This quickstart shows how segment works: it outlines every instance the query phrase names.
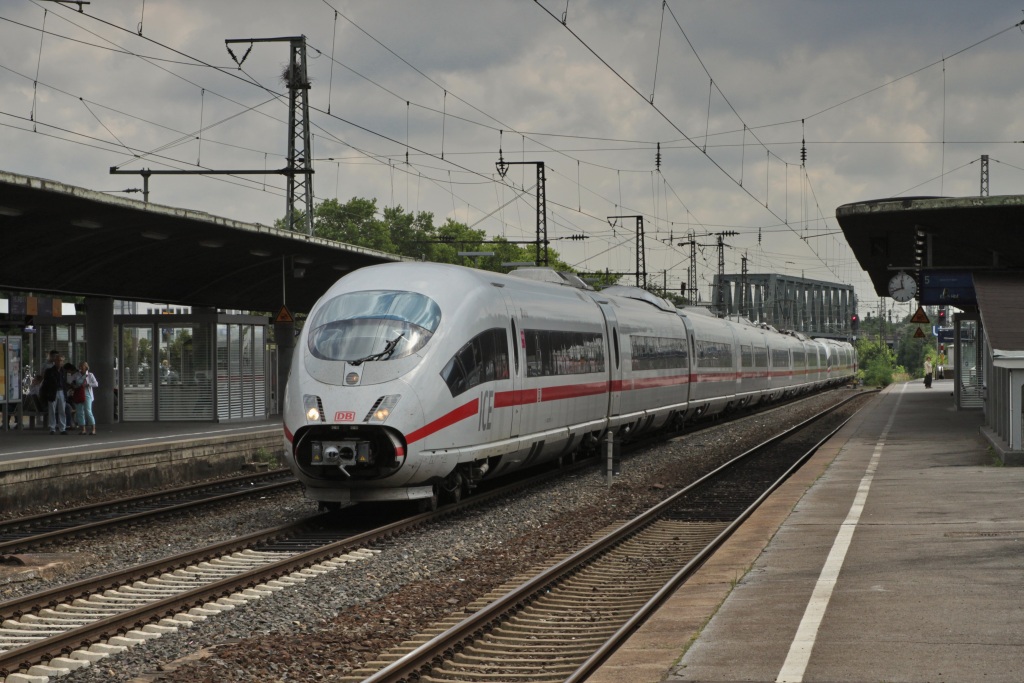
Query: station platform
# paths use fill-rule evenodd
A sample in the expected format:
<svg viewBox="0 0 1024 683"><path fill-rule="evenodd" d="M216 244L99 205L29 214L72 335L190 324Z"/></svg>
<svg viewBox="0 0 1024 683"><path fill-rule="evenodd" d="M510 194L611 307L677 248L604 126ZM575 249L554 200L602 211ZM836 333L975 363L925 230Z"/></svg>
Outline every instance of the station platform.
<svg viewBox="0 0 1024 683"><path fill-rule="evenodd" d="M887 387L866 406L760 507L750 519L589 679L587 683L685 681L863 682L868 681L1021 681L1024 673L1024 468L1001 467L980 432L982 414L953 409L952 380L937 380L929 390L919 381Z"/></svg>
<svg viewBox="0 0 1024 683"><path fill-rule="evenodd" d="M123 422L98 426L96 435L81 436L76 429L66 435L52 434L46 429L20 429L0 431L0 513L15 513L20 508L49 504L73 504L125 490L184 484L199 480L242 472L248 465L272 460L282 449L282 427L280 417L266 420L221 423L211 422Z"/></svg>

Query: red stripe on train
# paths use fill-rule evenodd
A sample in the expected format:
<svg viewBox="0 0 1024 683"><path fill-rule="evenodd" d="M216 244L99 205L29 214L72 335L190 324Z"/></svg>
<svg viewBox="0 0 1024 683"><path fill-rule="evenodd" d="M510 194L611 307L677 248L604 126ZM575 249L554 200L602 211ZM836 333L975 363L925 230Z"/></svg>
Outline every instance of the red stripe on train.
<svg viewBox="0 0 1024 683"><path fill-rule="evenodd" d="M411 433L407 437L407 444L413 443L471 416L477 414L478 410L479 399L476 398L436 419Z"/></svg>
<svg viewBox="0 0 1024 683"><path fill-rule="evenodd" d="M581 384L547 387L541 388L541 401L548 401L568 399L607 393L609 384L607 381Z"/></svg>

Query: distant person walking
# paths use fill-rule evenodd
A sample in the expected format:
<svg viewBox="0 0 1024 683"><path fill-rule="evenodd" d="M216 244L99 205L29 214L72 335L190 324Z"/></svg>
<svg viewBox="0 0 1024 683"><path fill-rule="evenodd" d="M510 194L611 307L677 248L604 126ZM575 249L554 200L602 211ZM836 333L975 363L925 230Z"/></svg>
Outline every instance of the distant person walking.
<svg viewBox="0 0 1024 683"><path fill-rule="evenodd" d="M924 384L926 388L931 388L932 382L932 377L933 367L930 358L926 358L924 362Z"/></svg>

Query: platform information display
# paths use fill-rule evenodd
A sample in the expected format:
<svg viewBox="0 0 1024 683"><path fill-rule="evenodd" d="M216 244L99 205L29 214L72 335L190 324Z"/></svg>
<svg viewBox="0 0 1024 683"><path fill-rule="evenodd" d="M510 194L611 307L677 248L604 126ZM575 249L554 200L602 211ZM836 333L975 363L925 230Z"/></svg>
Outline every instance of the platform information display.
<svg viewBox="0 0 1024 683"><path fill-rule="evenodd" d="M938 270L921 273L921 292L918 301L923 305L955 305L960 308L977 303L972 274L970 271L944 271Z"/></svg>

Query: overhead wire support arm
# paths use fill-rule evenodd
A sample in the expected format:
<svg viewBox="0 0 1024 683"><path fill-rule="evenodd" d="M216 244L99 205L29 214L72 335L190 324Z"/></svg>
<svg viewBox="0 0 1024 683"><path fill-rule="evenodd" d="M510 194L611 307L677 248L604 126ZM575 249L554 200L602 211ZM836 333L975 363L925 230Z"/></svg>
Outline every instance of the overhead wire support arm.
<svg viewBox="0 0 1024 683"><path fill-rule="evenodd" d="M289 42L289 65L283 74L289 93L289 127L287 160L288 164L286 202L286 225L289 230L295 230L295 203L297 195L302 198L305 206L304 233L313 234L312 145L308 95L311 85L307 75L306 40L304 35L286 37L226 39L225 44L230 55L240 68L255 43L274 42ZM249 43L250 47L241 60L237 60L229 45L237 43Z"/></svg>
<svg viewBox="0 0 1024 683"><path fill-rule="evenodd" d="M621 215L617 216L607 216L609 224L614 227L613 219L619 219L634 218L636 221L636 269L635 273L636 279L636 286L643 289L647 289L647 277L645 253L644 220L642 215Z"/></svg>
<svg viewBox="0 0 1024 683"><path fill-rule="evenodd" d="M546 208L546 191L545 162L541 161L531 162L506 162L499 147L499 159L496 163L496 169L500 177L504 179L510 165L535 165L537 173L536 196L536 253L535 260L537 266L547 266L549 262L548 255L548 242Z"/></svg>
<svg viewBox="0 0 1024 683"><path fill-rule="evenodd" d="M295 173L294 169L287 167L278 170L258 169L229 169L225 170L203 169L169 169L153 170L149 169L133 170L125 170L112 166L109 170L109 174L132 174L142 176L144 185L143 191L145 203L149 203L149 177L153 175L263 175L274 174L291 176Z"/></svg>

